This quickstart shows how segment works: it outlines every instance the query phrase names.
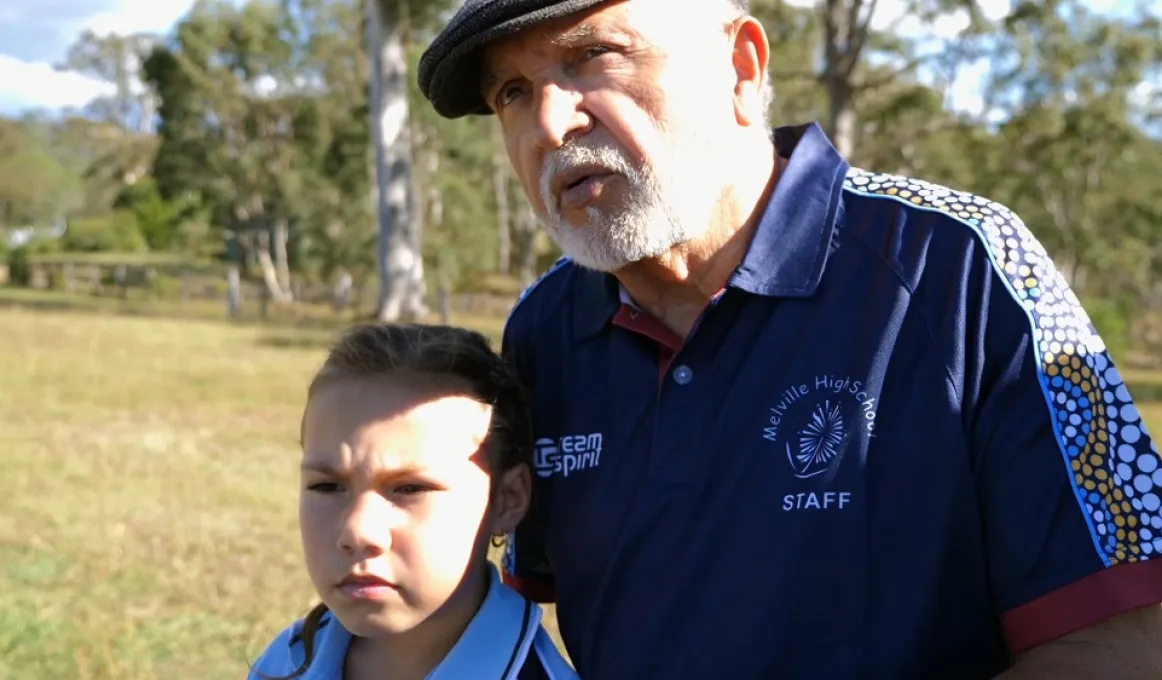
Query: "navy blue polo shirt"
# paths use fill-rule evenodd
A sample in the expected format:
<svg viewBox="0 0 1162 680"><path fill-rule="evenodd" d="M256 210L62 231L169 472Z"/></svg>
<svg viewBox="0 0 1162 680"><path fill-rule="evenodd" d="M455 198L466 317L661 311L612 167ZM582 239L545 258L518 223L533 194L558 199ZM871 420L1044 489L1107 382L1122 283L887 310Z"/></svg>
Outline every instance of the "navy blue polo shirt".
<svg viewBox="0 0 1162 680"><path fill-rule="evenodd" d="M1073 293L1025 225L1001 204L920 181L851 169L817 126L776 129L778 153L789 159L741 264L684 342L626 298L615 279L562 260L523 296L507 323L502 346L532 391L536 440L535 509L512 538L505 566L507 582L541 600L555 599L566 648L584 678L992 678L1017 653L1127 610L1162 601L1162 465L1123 381Z"/></svg>

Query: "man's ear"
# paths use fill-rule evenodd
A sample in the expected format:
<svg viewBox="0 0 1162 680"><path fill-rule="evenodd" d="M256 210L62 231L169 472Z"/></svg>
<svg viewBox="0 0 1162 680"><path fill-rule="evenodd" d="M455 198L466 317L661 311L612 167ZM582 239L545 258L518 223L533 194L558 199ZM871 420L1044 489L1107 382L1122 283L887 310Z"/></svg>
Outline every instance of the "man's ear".
<svg viewBox="0 0 1162 680"><path fill-rule="evenodd" d="M532 487L530 471L528 465L520 464L502 473L496 483L494 494L494 511L492 520L491 533L495 535L507 534L514 530L527 513L530 505Z"/></svg>
<svg viewBox="0 0 1162 680"><path fill-rule="evenodd" d="M770 54L769 42L763 27L758 20L750 16L741 16L734 21L731 32L733 36L732 60L736 77L736 84L734 90L734 103L736 118L740 125L749 126L757 125L765 127L768 123L763 117L763 93L768 73Z"/></svg>

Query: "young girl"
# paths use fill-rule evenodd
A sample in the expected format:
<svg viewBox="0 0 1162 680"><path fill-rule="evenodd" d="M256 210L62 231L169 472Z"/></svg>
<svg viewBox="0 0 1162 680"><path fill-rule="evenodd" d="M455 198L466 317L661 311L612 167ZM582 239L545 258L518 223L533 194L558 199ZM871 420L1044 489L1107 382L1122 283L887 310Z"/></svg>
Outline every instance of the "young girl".
<svg viewBox="0 0 1162 680"><path fill-rule="evenodd" d="M465 329L423 325L360 325L338 340L310 387L301 427L302 444L300 522L307 571L323 603L280 634L252 668L251 680L279 678L313 680L462 680L576 679L541 625L542 610L500 582L496 569L486 558L491 538L507 535L523 517L530 503L532 434L523 389L483 336Z"/></svg>

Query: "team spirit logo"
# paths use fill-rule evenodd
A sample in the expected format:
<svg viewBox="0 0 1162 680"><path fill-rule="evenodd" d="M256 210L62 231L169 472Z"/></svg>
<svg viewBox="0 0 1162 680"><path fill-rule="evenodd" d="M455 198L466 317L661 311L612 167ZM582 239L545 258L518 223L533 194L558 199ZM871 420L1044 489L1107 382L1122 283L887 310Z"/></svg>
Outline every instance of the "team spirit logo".
<svg viewBox="0 0 1162 680"><path fill-rule="evenodd" d="M778 402L769 408L767 421L763 428L763 438L776 446L778 454L785 457L792 477L802 480L817 479L827 485L842 462L852 436L858 434L870 439L875 437L877 398L868 392L865 382L846 377L818 374L812 381L789 387L780 394ZM851 494L846 491L805 491L784 496L783 510L820 509L844 509L850 501Z"/></svg>
<svg viewBox="0 0 1162 680"><path fill-rule="evenodd" d="M603 446L603 437L599 432L585 435L567 435L555 440L550 438L537 439L534 446L534 468L539 477L548 478L555 474L567 477L573 473L598 466Z"/></svg>

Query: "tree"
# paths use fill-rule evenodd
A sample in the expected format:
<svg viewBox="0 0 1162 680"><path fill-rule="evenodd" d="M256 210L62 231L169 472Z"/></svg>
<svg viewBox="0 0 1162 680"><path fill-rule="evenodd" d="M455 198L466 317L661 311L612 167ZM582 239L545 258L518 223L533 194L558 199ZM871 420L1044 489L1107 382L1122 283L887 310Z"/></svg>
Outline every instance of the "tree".
<svg viewBox="0 0 1162 680"><path fill-rule="evenodd" d="M99 97L85 106L89 117L110 122L128 132L147 135L152 131L153 119L156 109L156 99L153 93L140 86L140 65L159 40L158 35L139 33L125 36L114 34L99 36L90 30L84 30L70 47L64 62L57 68L77 72L110 84L115 88L111 95Z"/></svg>
<svg viewBox="0 0 1162 680"><path fill-rule="evenodd" d="M160 144L153 171L162 196L170 200L190 192L201 197L219 224L228 225L230 238L256 263L272 300L291 301L292 252L328 251L316 243L334 231L336 220L360 218L359 210L341 209L329 213L325 208L359 203L366 198L366 184L352 177L353 167L366 175L366 96L351 88L351 71L358 71L362 57L358 42L351 39L357 33L358 17L351 4L304 1L274 5L254 1L238 9L226 2L199 4L178 26L171 41L155 49L145 64L146 78L159 97Z"/></svg>
<svg viewBox="0 0 1162 680"><path fill-rule="evenodd" d="M139 180L147 173L156 150L156 141L152 133L156 108L156 96L140 83L141 64L159 38L153 34L141 33L124 36L114 34L100 36L86 29L70 47L65 60L58 68L77 72L107 83L113 87L113 94L98 97L84 107L82 118L93 123L87 132L101 134L101 153L87 161L85 172L87 177L111 187L114 192Z"/></svg>
<svg viewBox="0 0 1162 680"><path fill-rule="evenodd" d="M79 177L54 153L49 123L33 118L21 120L0 119L0 228L9 229L23 227L47 227L63 221L79 204L81 197Z"/></svg>
<svg viewBox="0 0 1162 680"><path fill-rule="evenodd" d="M974 54L975 40L984 33L988 25L976 0L908 0L899 12L900 17L919 25L932 25L955 16L964 19L955 35L937 39L931 35L903 36L894 25L877 31L873 24L881 8L876 0L817 0L806 10L775 0L757 0L753 12L773 34L773 55L796 52L795 58L773 61L776 86L805 81L820 85L825 98L821 116L825 129L840 152L850 158L856 153L862 138L859 128L859 111L869 98L886 88L908 81L916 84L918 68L940 64L947 71ZM798 65L809 64L805 70Z"/></svg>
<svg viewBox="0 0 1162 680"><path fill-rule="evenodd" d="M994 105L1007 113L1007 121L998 129L1007 153L993 156L995 191L1009 195L1049 250L1053 251L1063 273L1079 294L1113 285L1128 271L1139 272L1139 280L1152 269L1145 257L1152 249L1126 247L1139 239L1162 236L1153 180L1148 177L1162 167L1162 144L1147 137L1135 122L1137 103L1133 95L1146 76L1162 63L1162 22L1147 13L1127 20L1096 16L1075 0L1021 3L1005 23L996 58L998 68L989 87Z"/></svg>
<svg viewBox="0 0 1162 680"><path fill-rule="evenodd" d="M381 321L393 321L405 317L419 318L427 315L421 251L421 218L415 208L411 128L408 97L408 58L409 4L401 0L365 0L368 14L367 20L368 42L372 63L369 83L376 173L376 200L379 222L379 253L380 293L376 314Z"/></svg>

